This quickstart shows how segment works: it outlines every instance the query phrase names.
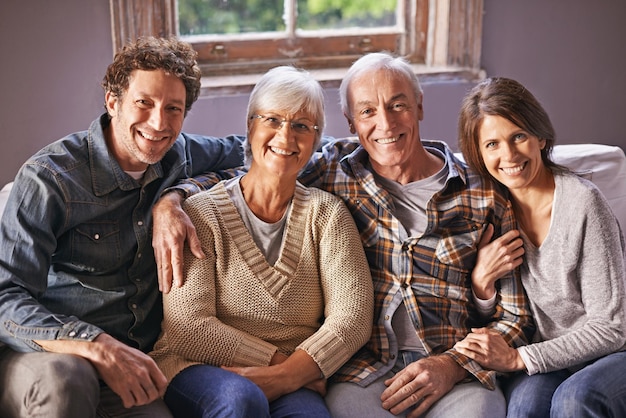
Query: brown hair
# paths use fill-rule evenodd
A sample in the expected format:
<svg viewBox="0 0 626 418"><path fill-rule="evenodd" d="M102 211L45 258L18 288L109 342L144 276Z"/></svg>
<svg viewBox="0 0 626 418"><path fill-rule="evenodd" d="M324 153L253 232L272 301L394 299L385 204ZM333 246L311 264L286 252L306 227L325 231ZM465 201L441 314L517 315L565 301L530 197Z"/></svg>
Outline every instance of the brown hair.
<svg viewBox="0 0 626 418"><path fill-rule="evenodd" d="M501 116L525 131L541 140L545 140L545 146L541 151L541 157L545 166L552 171L565 169L551 160L551 152L555 142L555 132L549 117L547 113L535 97L521 84L515 80L501 77L487 78L474 87L464 98L462 104L458 122L459 145L465 159L470 168L484 176L491 177L485 165L480 152L479 139L479 131L485 115Z"/></svg>
<svg viewBox="0 0 626 418"><path fill-rule="evenodd" d="M160 69L180 79L184 84L186 92L185 115L191 108L193 103L198 99L201 83L201 72L196 60L197 54L189 44L174 38L141 37L135 41L124 46L115 56L113 61L108 67L101 84L105 91L121 98L128 88L131 73L135 70L155 70Z"/></svg>

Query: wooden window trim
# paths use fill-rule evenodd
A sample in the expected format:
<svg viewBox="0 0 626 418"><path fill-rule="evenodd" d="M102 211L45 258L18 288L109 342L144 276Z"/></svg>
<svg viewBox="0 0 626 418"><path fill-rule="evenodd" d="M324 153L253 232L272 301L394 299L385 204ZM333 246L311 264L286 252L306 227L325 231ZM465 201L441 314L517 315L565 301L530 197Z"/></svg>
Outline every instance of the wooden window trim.
<svg viewBox="0 0 626 418"><path fill-rule="evenodd" d="M399 50L414 66L422 80L459 78L475 80L481 77L480 62L482 27L483 0L409 0L409 7L404 8L405 20L414 24L405 26L403 34L382 30L372 36L372 31L334 33L332 37L319 38L320 32L308 31L295 38L289 36L239 35L224 46L225 37L185 37L199 53L199 62L204 72L202 96L212 96L248 92L264 71L277 65L291 64L308 68L325 86L337 86L350 63L363 54L371 51L388 50ZM177 19L176 0L110 0L113 48L114 52L118 51L126 41L145 35L170 36L177 34ZM342 53L338 55L324 55L329 42L335 42ZM300 56L300 42L307 42L307 51L314 51L307 56ZM220 54L231 54L229 61L219 59ZM273 47L259 49L259 41ZM429 21L436 21L435 27L429 27ZM254 66L250 65L251 60L257 60Z"/></svg>

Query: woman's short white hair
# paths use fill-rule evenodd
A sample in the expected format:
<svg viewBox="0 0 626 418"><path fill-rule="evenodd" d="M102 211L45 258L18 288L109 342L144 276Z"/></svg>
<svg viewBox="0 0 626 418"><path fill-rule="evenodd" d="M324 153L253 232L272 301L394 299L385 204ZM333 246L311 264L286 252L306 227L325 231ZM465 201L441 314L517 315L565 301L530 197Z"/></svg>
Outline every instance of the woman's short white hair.
<svg viewBox="0 0 626 418"><path fill-rule="evenodd" d="M410 64L403 57L395 57L385 52L377 52L364 55L354 62L342 80L339 91L340 95L340 103L343 114L352 119L351 111L348 100L348 90L353 79L365 73L375 70L385 70L391 73L402 76L411 82L416 99L418 103L421 101L423 92L418 78Z"/></svg>
<svg viewBox="0 0 626 418"><path fill-rule="evenodd" d="M290 66L280 66L271 69L262 76L255 86L250 95L247 110L247 132L249 133L253 115L269 110L293 114L302 111L310 114L314 122L319 128L316 133L313 151L319 147L325 123L324 104L324 92L319 82L307 71ZM248 138L243 142L245 165L249 167L252 158L252 154Z"/></svg>

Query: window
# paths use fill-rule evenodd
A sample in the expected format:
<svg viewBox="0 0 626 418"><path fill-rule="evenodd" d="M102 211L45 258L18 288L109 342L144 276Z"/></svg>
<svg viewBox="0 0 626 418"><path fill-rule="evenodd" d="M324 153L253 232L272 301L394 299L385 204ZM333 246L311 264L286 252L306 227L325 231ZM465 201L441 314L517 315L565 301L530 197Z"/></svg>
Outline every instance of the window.
<svg viewBox="0 0 626 418"><path fill-rule="evenodd" d="M205 76L203 83L203 94L225 90L242 91L254 84L257 75L276 65L291 64L309 69L324 83L336 84L347 67L363 53L386 50L404 56L414 64L422 79L426 76L475 78L479 74L480 46L482 27L482 0L373 0L360 2L355 0L334 1L324 0L258 0L254 2L243 2L247 9L236 10L237 0L232 0L234 7L220 12L219 19L211 23L213 34L197 34L193 28L202 27L200 23L216 17L213 11L193 26L188 23L198 11L193 9L193 0L110 0L113 33L114 51L120 49L125 40L144 35L168 36L176 34L193 45L199 55L199 62ZM376 17L374 25L365 25L361 19L358 27L340 27L332 18L332 4L381 4ZM258 3L274 5L270 14L262 6L255 10L252 5ZM218 7L229 2L207 0Z"/></svg>

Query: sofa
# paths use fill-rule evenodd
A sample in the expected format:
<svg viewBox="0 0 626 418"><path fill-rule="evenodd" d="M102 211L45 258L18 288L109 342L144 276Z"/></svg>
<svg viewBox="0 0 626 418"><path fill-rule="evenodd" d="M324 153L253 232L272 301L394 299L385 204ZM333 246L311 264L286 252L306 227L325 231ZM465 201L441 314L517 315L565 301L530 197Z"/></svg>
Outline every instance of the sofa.
<svg viewBox="0 0 626 418"><path fill-rule="evenodd" d="M553 150L553 158L556 162L569 168L595 183L607 198L622 227L626 226L626 157L621 147L598 144L568 144L555 146ZM12 183L7 183L0 191L0 213L2 213L11 188Z"/></svg>

